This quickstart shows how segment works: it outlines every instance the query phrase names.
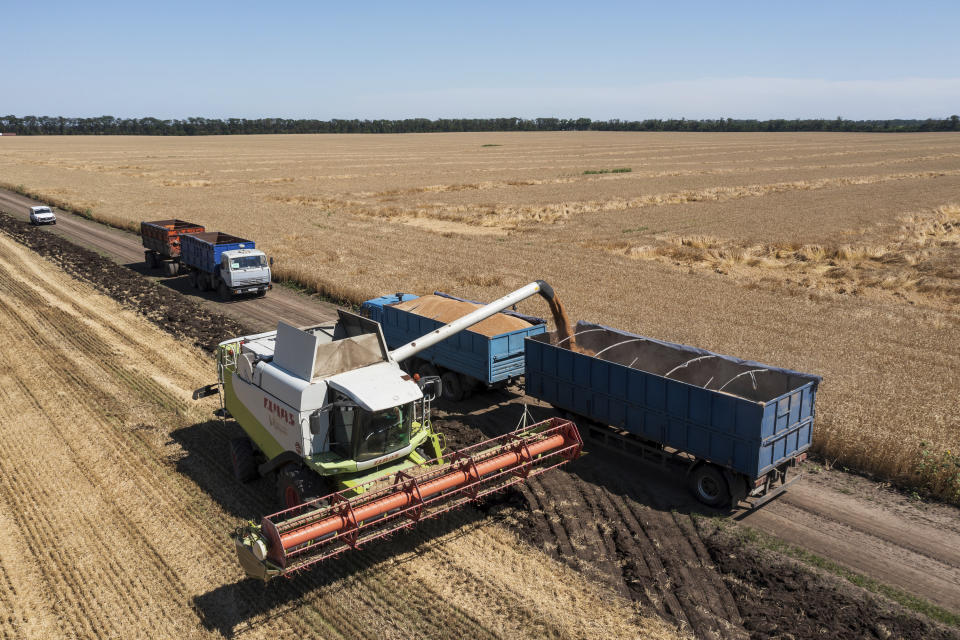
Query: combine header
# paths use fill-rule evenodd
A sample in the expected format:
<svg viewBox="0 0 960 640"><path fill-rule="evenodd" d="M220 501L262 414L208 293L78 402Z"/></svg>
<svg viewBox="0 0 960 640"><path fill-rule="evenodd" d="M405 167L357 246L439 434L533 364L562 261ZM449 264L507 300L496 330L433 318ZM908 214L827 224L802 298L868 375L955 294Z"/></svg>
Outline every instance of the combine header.
<svg viewBox="0 0 960 640"><path fill-rule="evenodd" d="M249 575L265 580L303 568L436 515L574 459L583 445L572 421L551 420L445 455L442 435L432 430L430 404L443 390L439 377L408 375L398 363L537 293L551 302L555 294L545 282L538 280L390 352L378 322L340 310L336 325L298 329L280 322L277 331L221 342L218 352L218 382L195 396L221 391L224 408L241 425L247 437L230 442L236 479L246 482L259 475L274 474L285 510L237 530L235 536L238 558Z"/></svg>
<svg viewBox="0 0 960 640"><path fill-rule="evenodd" d="M582 445L578 431L572 422L555 418L454 452L446 464L434 459L418 471L393 473L386 481L374 480L348 492L337 493L263 518L260 524L240 527L234 535L239 561L249 575L265 580L301 569L418 523L544 472L578 456Z"/></svg>

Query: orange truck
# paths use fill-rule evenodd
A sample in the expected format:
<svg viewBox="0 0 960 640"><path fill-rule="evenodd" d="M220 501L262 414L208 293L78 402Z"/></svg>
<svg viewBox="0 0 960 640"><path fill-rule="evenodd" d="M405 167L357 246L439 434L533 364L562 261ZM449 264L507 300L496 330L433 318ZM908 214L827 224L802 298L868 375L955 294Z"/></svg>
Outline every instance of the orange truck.
<svg viewBox="0 0 960 640"><path fill-rule="evenodd" d="M202 225L177 219L142 221L140 229L146 264L149 269L163 268L167 276L176 276L180 269L180 260L181 250L180 241L182 235L202 233L206 230Z"/></svg>

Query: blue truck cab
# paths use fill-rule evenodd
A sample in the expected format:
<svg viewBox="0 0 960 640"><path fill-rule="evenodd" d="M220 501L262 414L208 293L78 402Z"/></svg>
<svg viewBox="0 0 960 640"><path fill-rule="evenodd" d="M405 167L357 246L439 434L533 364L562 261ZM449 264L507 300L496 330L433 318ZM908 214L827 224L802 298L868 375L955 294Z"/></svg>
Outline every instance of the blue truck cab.
<svg viewBox="0 0 960 640"><path fill-rule="evenodd" d="M263 251L256 249L255 242L220 232L203 232L181 236L181 264L187 266L193 286L201 291L217 290L223 300L236 295L247 294L265 295L266 291L272 288L270 264Z"/></svg>
<svg viewBox="0 0 960 640"><path fill-rule="evenodd" d="M440 375L442 382L444 398L455 401L463 399L476 389L503 386L524 375L524 342L527 337L545 333L546 321L542 318L507 311L503 313L525 320L531 326L490 337L470 330L462 331L418 354L415 362L405 363L408 370L425 375ZM418 299L414 294L399 293L367 300L361 306L361 314L380 323L389 349L395 349L440 328L445 323L394 307L397 303ZM434 295L464 302L478 303L435 291Z"/></svg>

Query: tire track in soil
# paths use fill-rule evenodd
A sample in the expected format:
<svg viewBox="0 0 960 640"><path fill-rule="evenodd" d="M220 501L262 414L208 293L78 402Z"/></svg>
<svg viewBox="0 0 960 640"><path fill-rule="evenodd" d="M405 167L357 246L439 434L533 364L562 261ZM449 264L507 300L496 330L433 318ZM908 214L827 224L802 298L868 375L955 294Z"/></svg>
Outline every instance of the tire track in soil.
<svg viewBox="0 0 960 640"><path fill-rule="evenodd" d="M573 568L621 593L626 593L641 605L654 608L668 621L690 630L699 638L741 639L749 636L739 625L739 616L733 596L719 575L691 526L680 524L670 511L647 506L655 503L642 486L631 480L631 469L601 454L592 453L575 462L576 472L560 469L532 479L514 491L510 501L522 508L516 515L526 538ZM446 419L439 426L454 448L503 431L503 427L488 415L470 416L471 425ZM643 580L641 576L650 576L652 583Z"/></svg>

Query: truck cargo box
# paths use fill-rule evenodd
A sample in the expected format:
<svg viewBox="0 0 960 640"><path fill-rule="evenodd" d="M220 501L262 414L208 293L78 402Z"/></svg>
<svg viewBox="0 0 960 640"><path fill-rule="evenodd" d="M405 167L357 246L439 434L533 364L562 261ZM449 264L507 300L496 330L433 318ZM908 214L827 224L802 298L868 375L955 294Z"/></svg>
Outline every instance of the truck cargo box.
<svg viewBox="0 0 960 640"><path fill-rule="evenodd" d="M255 249L255 241L243 239L223 232L205 232L190 235L186 235L181 238L181 261L190 266L208 273L212 273L216 270L220 263L222 252L240 249Z"/></svg>
<svg viewBox="0 0 960 640"><path fill-rule="evenodd" d="M439 366L475 379L487 385L491 385L522 375L524 371L524 338L546 332L545 319L509 312L503 312L531 323L529 327L491 336L484 335L473 330L464 330L422 352L417 356ZM363 313L381 324L389 348L394 349L423 336L441 327L446 323L394 307L395 303L418 299L414 294L398 294L368 300L362 305ZM479 304L436 291L434 295L459 301Z"/></svg>
<svg viewBox="0 0 960 640"><path fill-rule="evenodd" d="M141 222L141 233L142 243L145 248L154 251L164 257L169 258L178 258L181 253L181 236L188 234L204 233L205 229L202 225L177 219L148 221Z"/></svg>
<svg viewBox="0 0 960 640"><path fill-rule="evenodd" d="M621 429L634 435L743 474L754 480L810 448L819 376L783 369L722 355L684 345L665 342L590 323L579 322L575 334L580 353L552 343L554 334L535 335L526 341L526 393L560 408Z"/></svg>

